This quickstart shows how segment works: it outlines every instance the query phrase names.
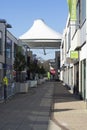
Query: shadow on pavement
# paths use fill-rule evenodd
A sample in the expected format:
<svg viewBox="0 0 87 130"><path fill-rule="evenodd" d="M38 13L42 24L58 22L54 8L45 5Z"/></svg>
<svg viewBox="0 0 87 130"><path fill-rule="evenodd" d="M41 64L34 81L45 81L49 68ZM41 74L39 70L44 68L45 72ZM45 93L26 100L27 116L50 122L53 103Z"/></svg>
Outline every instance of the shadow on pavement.
<svg viewBox="0 0 87 130"><path fill-rule="evenodd" d="M67 111L71 111L75 109L53 109L55 110L51 110L51 112L60 112Z"/></svg>
<svg viewBox="0 0 87 130"><path fill-rule="evenodd" d="M78 101L81 99L79 98L75 95L69 92L69 90L64 86L63 86L61 82L55 82L54 85L53 99L53 102L59 102L57 103L61 102L59 103L66 102Z"/></svg>
<svg viewBox="0 0 87 130"><path fill-rule="evenodd" d="M82 102L80 98L79 98L70 92L71 91L64 86L63 85L61 82L54 82L53 98L52 103L51 110L51 114L50 118L51 117L50 119L59 127L60 127L61 130L71 130L69 126L70 124L73 128L74 120L76 119L74 119L76 115L75 116L75 112L78 116L78 112L80 113L79 115L81 114L80 110L83 109L84 111L84 108L85 107L81 105L81 101L82 103L84 105L83 100ZM72 121L73 123L73 124L71 123Z"/></svg>

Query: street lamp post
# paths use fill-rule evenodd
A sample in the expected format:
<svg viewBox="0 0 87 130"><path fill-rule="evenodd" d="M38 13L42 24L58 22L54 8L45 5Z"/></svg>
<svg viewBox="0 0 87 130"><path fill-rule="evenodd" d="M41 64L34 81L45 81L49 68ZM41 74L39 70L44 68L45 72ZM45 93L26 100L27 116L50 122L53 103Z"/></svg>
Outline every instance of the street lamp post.
<svg viewBox="0 0 87 130"><path fill-rule="evenodd" d="M5 35L4 33L5 37L4 52L4 77L6 76L6 51L7 37L7 28L12 28L12 26L11 25L7 23L5 19L0 19L0 23L3 23L5 26ZM2 81L5 81L4 86L4 100L8 99L7 98L7 84L6 86L7 81L4 80ZM4 78L3 78L3 79L4 79Z"/></svg>

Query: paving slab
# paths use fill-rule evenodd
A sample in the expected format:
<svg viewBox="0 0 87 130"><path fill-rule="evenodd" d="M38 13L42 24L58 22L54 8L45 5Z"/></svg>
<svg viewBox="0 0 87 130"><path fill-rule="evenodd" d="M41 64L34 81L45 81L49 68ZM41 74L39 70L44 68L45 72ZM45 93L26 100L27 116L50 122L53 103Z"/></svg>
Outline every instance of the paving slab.
<svg viewBox="0 0 87 130"><path fill-rule="evenodd" d="M6 103L1 103L0 106L0 130L47 130L49 122L50 114L50 110L52 99L54 84L49 82L47 82L41 85L37 85L39 86L35 88L30 88L30 89L29 93L23 94L18 94L16 95Z"/></svg>
<svg viewBox="0 0 87 130"><path fill-rule="evenodd" d="M87 107L86 103L82 100L81 100L74 95L60 82L46 82L46 83L39 85L35 88L30 88L29 93L23 94L19 94L15 95L12 99L8 100L7 103L1 103L0 106L0 130L87 130Z"/></svg>
<svg viewBox="0 0 87 130"><path fill-rule="evenodd" d="M76 97L79 97L73 94L64 86L63 86L61 82L57 83L55 81L54 85L54 89L53 102L52 113L51 118L57 125L61 127L62 130L87 130L87 110L85 101L81 100L79 100L81 99Z"/></svg>

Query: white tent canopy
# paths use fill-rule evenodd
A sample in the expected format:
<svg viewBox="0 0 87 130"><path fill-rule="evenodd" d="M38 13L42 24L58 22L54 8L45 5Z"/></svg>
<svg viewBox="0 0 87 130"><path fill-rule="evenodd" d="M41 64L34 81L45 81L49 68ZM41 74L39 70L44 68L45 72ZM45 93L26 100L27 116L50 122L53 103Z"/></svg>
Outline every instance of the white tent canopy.
<svg viewBox="0 0 87 130"><path fill-rule="evenodd" d="M30 29L25 33L21 36L18 38L22 40L22 42L28 44L29 47L33 49L33 48L35 49L39 48L37 49L44 49L42 48L51 49L55 49L59 48L61 43L62 35L56 32L45 24L45 23L42 19L38 19L34 21L34 23Z"/></svg>

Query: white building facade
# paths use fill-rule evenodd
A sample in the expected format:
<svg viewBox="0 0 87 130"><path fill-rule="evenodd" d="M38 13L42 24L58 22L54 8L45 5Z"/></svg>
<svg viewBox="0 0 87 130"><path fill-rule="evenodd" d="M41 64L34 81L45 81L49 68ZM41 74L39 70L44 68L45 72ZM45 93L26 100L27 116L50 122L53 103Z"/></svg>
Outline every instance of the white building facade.
<svg viewBox="0 0 87 130"><path fill-rule="evenodd" d="M75 21L70 21L70 17L68 17L65 30L64 29L63 37L61 45L61 76L61 80L66 84L72 89L74 93L80 95L81 98L85 100L87 99L87 19L87 1L85 0L77 0L76 11L77 16L77 20ZM71 51L79 53L78 54L78 58L72 58L71 55Z"/></svg>

